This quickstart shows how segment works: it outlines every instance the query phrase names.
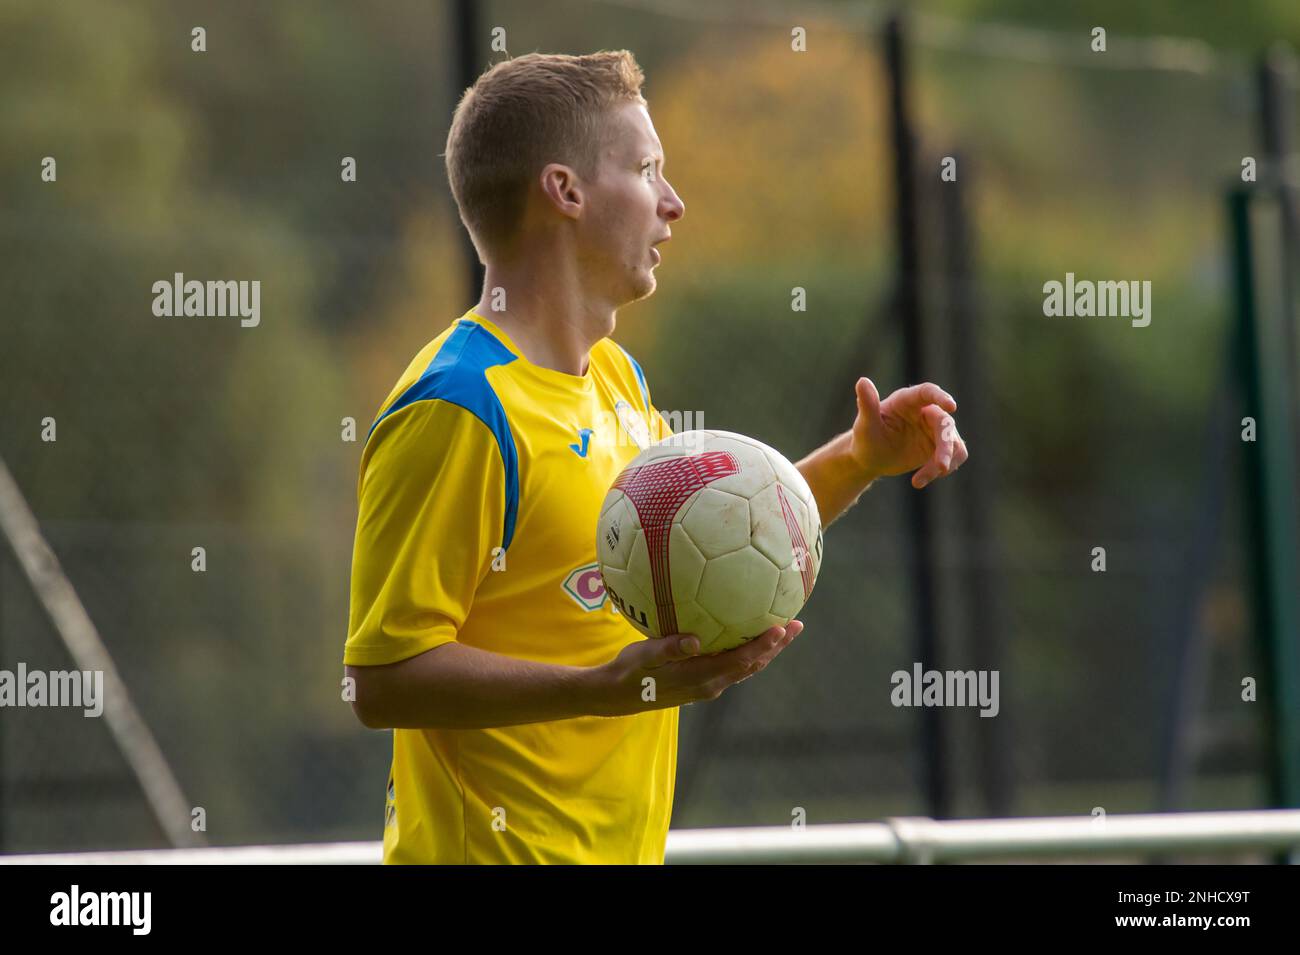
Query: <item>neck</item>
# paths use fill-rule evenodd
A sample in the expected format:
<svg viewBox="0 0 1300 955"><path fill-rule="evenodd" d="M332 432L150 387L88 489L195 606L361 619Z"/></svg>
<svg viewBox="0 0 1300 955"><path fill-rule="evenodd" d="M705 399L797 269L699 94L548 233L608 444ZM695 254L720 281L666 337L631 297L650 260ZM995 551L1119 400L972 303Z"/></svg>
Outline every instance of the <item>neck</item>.
<svg viewBox="0 0 1300 955"><path fill-rule="evenodd" d="M475 309L503 330L532 364L581 377L586 374L591 346L612 333L615 323L614 307L609 302L596 299L580 285L578 264L571 258L547 261L518 261L507 264L490 264L486 267L483 293ZM504 297L493 291L497 289L504 289ZM499 308L502 297L506 307Z"/></svg>

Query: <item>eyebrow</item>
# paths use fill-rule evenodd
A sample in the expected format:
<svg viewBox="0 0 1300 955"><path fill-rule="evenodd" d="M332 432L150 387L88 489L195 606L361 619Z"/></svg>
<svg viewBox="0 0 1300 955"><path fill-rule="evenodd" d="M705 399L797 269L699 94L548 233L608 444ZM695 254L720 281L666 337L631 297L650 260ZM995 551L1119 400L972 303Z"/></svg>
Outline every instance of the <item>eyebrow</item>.
<svg viewBox="0 0 1300 955"><path fill-rule="evenodd" d="M662 167L666 165L666 157L663 150L662 144L658 139L648 144L648 148L639 149L636 155L635 163L639 168L644 164L644 160L648 157L656 161L657 165Z"/></svg>

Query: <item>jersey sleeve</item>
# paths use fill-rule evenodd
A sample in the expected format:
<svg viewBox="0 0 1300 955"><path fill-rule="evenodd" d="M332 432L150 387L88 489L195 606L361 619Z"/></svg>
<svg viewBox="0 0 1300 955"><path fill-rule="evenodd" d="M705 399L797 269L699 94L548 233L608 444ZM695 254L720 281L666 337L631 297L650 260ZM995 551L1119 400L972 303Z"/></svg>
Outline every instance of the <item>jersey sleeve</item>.
<svg viewBox="0 0 1300 955"><path fill-rule="evenodd" d="M365 450L358 493L359 509L353 556L349 624L343 662L349 665L379 665L398 662L452 641L468 615L476 592L492 566L494 548L502 545L505 516L505 471L501 451L491 430L479 418L459 405L437 399L417 402L380 421Z"/></svg>

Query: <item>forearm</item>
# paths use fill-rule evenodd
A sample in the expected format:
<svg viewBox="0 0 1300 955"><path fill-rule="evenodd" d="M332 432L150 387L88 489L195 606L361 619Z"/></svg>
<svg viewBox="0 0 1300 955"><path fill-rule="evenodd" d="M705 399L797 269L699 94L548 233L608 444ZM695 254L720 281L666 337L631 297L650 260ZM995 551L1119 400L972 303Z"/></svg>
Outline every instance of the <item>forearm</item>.
<svg viewBox="0 0 1300 955"><path fill-rule="evenodd" d="M850 454L851 434L845 431L795 464L807 482L816 500L822 524L826 527L853 505L872 482L872 477L863 473Z"/></svg>
<svg viewBox="0 0 1300 955"><path fill-rule="evenodd" d="M347 667L347 674L356 678L357 698L354 707L360 720L371 728L427 728L466 729L497 727L597 715L598 677L596 668L537 663L474 648L458 643L449 643L404 661L384 666Z"/></svg>

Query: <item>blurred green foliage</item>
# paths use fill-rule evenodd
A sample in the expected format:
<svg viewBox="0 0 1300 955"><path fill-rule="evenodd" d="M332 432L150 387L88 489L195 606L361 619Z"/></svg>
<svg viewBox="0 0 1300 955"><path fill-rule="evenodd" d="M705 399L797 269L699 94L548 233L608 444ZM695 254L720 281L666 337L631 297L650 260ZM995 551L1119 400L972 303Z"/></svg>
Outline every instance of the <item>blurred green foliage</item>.
<svg viewBox="0 0 1300 955"><path fill-rule="evenodd" d="M461 237L439 158L456 92L448 10L419 0L366 3L29 2L0 7L0 291L0 445L195 803L207 807L213 842L379 837L388 735L364 732L338 698L359 442L340 440L345 417L361 434L409 357L478 295L464 286ZM1002 682L1023 806L1053 812L1150 807L1179 558L1197 515L1202 433L1220 366L1227 314L1221 192L1256 145L1248 64L1271 41L1300 42L1300 7L1288 0L1242 4L934 0L914 8L969 24L1004 23L1086 38L1088 30L1199 38L1221 51L1222 66L1205 74L1084 68L943 47L918 47L914 61L923 178L935 178L938 157L959 151L978 241L982 371L991 430L966 436L993 476L1009 654ZM665 254L656 296L621 313L617 338L642 360L659 407L702 413L706 426L752 433L796 459L852 420L852 379L869 373L884 392L904 383L890 297L892 186L878 37L852 27L863 5L844 2L845 19L808 20L809 53L791 55L786 27L610 3L484 3L482 26L505 26L511 52L632 48L648 73L646 94L687 212ZM791 804L808 807L810 822L916 810L915 714L888 706L888 674L912 661L902 480L879 485L827 536L827 558L804 636L770 674L733 691L711 717L687 711L677 824L786 822ZM101 727L6 714L0 724L0 843L5 849L150 844L160 839ZM1258 801L1258 734L1220 687L1208 691L1218 733L1192 800L1221 807ZM1041 284L1064 274L1154 282L1153 324L1042 318ZM173 276L262 281L262 323L153 317L151 284ZM7 556L0 564L0 664L68 665ZM1235 550L1229 545L1204 610L1218 663L1233 681L1249 659ZM961 540L952 485L935 487L952 660L960 667L974 626L957 588L971 542ZM947 381L953 362L942 262L930 254L924 286L935 341L931 377ZM961 807L974 813L972 722L954 717ZM1105 578L1087 572L1089 549L1102 543L1113 555ZM207 573L190 571L191 547L208 548ZM791 288L807 289L808 312L790 312ZM340 181L342 157L357 158L358 182ZM57 158L57 183L40 181L43 157ZM58 442L39 440L44 417L57 419ZM193 27L206 28L207 53L190 50Z"/></svg>

